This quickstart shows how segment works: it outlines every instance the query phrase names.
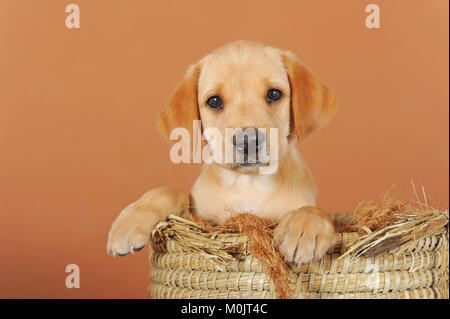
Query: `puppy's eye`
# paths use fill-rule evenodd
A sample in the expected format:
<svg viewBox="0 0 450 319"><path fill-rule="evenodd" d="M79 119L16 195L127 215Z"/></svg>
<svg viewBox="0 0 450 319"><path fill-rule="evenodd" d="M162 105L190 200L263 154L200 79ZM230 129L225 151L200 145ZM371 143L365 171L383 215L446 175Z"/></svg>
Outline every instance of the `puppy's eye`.
<svg viewBox="0 0 450 319"><path fill-rule="evenodd" d="M209 98L206 103L212 108L215 109L219 109L223 108L223 103L222 99L218 96L213 96Z"/></svg>
<svg viewBox="0 0 450 319"><path fill-rule="evenodd" d="M270 89L269 91L268 89L266 100L267 98L267 102L271 103L272 102L278 101L283 95L283 94L280 90L276 89Z"/></svg>

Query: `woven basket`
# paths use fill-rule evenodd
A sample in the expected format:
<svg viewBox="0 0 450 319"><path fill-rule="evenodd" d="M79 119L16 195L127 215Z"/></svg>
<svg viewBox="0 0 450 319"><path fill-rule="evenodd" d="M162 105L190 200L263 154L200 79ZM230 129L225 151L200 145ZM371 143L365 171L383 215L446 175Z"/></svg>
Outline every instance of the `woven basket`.
<svg viewBox="0 0 450 319"><path fill-rule="evenodd" d="M299 266L289 264L289 283L293 298L391 298L395 299L424 298L448 298L448 236L444 227L410 245L402 251L396 249L374 256L355 256L350 254L342 256L353 244L362 240L366 236L356 233L336 233L334 244L320 261ZM151 284L148 289L152 298L206 298L210 299L223 298L276 298L275 285L267 273L267 268L249 252L250 240L238 232L204 232L200 231L190 232L195 223L175 216L170 216L166 222L158 227L158 236L153 235L152 250L150 261L152 267L150 274ZM219 252L216 256L207 248L203 249L201 244L194 248L188 238L194 239L209 240L209 244L232 253L233 258L225 258Z"/></svg>

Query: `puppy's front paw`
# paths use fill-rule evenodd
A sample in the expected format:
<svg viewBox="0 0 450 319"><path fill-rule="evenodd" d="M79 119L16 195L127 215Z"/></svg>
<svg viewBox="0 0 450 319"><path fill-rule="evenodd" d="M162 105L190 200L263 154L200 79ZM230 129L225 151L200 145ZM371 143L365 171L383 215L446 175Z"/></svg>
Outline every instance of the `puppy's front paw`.
<svg viewBox="0 0 450 319"><path fill-rule="evenodd" d="M329 217L316 207L307 206L289 213L282 218L274 233L274 241L279 250L288 262L295 262L299 265L303 263L307 263L314 259L318 259L323 256L332 243L334 235L334 227Z"/></svg>
<svg viewBox="0 0 450 319"><path fill-rule="evenodd" d="M113 223L108 234L107 247L107 253L113 256L117 255L122 256L141 250L149 241L151 235L151 231L158 221L157 215L155 214L141 212L138 206L129 205L129 207L125 208Z"/></svg>

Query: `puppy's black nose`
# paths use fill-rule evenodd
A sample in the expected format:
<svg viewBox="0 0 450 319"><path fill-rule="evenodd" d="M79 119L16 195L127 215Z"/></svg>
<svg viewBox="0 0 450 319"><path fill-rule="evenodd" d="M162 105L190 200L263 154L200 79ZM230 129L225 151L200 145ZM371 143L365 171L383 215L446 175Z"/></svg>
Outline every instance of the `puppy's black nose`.
<svg viewBox="0 0 450 319"><path fill-rule="evenodd" d="M265 142L265 136L262 132L258 132L258 129L254 128L244 128L246 129L239 130L234 134L233 139L233 145L237 152L249 156L256 155L263 146Z"/></svg>

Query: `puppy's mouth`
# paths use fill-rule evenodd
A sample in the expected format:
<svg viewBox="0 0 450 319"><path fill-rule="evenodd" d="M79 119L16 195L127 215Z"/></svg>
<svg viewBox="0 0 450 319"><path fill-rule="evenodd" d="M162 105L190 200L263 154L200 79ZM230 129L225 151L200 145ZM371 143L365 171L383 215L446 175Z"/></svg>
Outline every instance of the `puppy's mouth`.
<svg viewBox="0 0 450 319"><path fill-rule="evenodd" d="M255 167L259 167L267 164L260 162L255 162L253 163L249 162L247 163L236 163L236 167L249 167L247 168Z"/></svg>
<svg viewBox="0 0 450 319"><path fill-rule="evenodd" d="M250 158L252 159L245 158L243 162L240 162L230 163L227 165L229 168L243 171L251 171L256 170L260 167L267 166L269 165L269 163L265 163L259 160L256 155L256 158L254 157Z"/></svg>

